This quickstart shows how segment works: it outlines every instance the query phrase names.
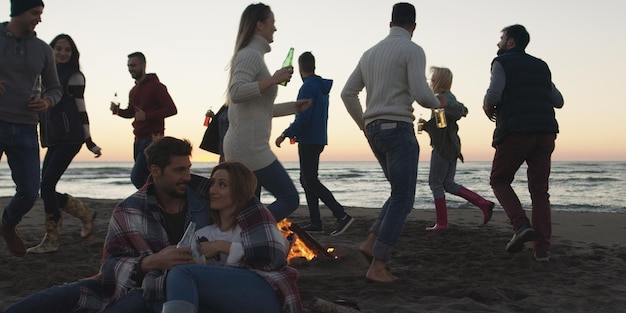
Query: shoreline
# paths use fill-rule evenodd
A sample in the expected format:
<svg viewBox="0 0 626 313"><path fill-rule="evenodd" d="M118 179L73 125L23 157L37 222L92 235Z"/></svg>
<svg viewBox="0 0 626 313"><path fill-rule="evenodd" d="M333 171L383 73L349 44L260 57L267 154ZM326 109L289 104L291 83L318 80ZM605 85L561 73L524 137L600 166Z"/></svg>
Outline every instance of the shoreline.
<svg viewBox="0 0 626 313"><path fill-rule="evenodd" d="M336 237L328 236L335 222L329 210L322 205L321 211L326 233L312 235L324 247L333 247L336 260L316 259L308 263L295 265L299 272L298 286L305 305L318 298L328 301L344 300L358 304L362 312L518 312L522 311L551 312L614 312L626 307L626 300L621 296L626 288L626 214L593 212L553 212L553 261L546 264L537 263L532 256L531 244L527 243L523 252L514 254L505 253L504 248L513 233L504 212L496 210L490 223L482 226L482 214L479 210L450 208L448 212L450 229L443 232L427 232L423 229L435 222L434 210L413 210L409 216L390 262L390 270L401 279L391 284L369 283L365 278L368 264L357 249L380 210L365 208L346 207L346 212L355 217L355 223L343 234ZM5 307L36 291L96 274L99 267L103 243L111 211L120 200L78 198L98 211L93 235L85 239L79 237L80 222L75 218L64 215L63 226L59 252L15 258L8 253L4 242L0 240L0 309ZM44 215L42 203L39 199L33 209L25 216L18 229L28 247L41 241ZM308 222L307 206L301 206L288 219L303 226ZM0 206L5 207L11 197L0 197Z"/></svg>

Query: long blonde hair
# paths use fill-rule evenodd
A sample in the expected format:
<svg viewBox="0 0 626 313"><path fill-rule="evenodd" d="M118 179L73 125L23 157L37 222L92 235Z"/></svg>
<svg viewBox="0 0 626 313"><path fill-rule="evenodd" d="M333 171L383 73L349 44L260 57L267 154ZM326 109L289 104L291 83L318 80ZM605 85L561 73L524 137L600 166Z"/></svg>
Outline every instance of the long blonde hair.
<svg viewBox="0 0 626 313"><path fill-rule="evenodd" d="M227 88L229 88L232 80L233 70L233 62L238 52L250 43L255 33L257 22L264 21L269 18L272 12L269 6L262 3L257 3L255 4L250 4L242 13L238 30L234 52L230 62L229 78Z"/></svg>
<svg viewBox="0 0 626 313"><path fill-rule="evenodd" d="M431 87L434 93L438 94L446 91L450 91L453 78L453 74L448 68L432 66L430 69L431 75Z"/></svg>

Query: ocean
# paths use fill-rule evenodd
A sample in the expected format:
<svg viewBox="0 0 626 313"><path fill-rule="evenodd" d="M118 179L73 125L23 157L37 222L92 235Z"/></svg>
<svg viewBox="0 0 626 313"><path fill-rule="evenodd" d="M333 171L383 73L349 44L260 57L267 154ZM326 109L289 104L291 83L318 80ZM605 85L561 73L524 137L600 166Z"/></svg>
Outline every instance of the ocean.
<svg viewBox="0 0 626 313"><path fill-rule="evenodd" d="M550 195L553 211L574 211L626 213L626 162L553 162L550 183ZM378 209L388 197L390 188L377 162L321 162L319 172L319 178L333 193L337 200L344 206ZM129 175L132 162L73 162L57 185L57 191L71 194L77 197L108 199L122 199L134 192L135 188L130 182ZM489 185L491 162L458 162L455 181L497 203ZM420 210L434 208L432 197L428 184L428 161L420 161L418 172L418 183L414 208ZM525 208L531 208L527 185L525 164L517 174L513 186ZM0 162L0 196L13 196L15 191L9 168L6 162ZM300 193L300 203L305 206L306 202L299 180L299 166L297 162L282 162ZM464 199L453 195L447 195L448 207L463 209L476 209ZM215 163L195 162L192 168L192 173L208 176ZM270 204L273 200L273 196L263 190L261 198L262 202ZM495 210L503 210L497 204Z"/></svg>

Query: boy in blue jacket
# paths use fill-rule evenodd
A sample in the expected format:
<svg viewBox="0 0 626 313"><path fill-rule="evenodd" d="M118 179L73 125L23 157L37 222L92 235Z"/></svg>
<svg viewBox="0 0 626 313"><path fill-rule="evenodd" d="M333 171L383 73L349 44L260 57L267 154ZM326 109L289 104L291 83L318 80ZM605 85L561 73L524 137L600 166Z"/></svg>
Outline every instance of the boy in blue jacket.
<svg viewBox="0 0 626 313"><path fill-rule="evenodd" d="M337 236L343 233L355 219L346 213L343 206L336 200L331 192L318 180L318 172L320 155L327 144L327 127L329 100L329 94L333 81L329 79L325 79L315 74L315 59L311 52L305 52L299 56L298 62L300 74L303 80L303 84L299 90L298 99L311 99L311 104L308 109L297 114L294 121L276 140L276 146L280 147L281 143L288 137L294 142L298 142L298 149L300 164L300 181L304 190L310 214L310 224L303 227L305 231L312 233L324 233L320 215L318 199L322 200L332 212L337 221L336 227L329 235Z"/></svg>

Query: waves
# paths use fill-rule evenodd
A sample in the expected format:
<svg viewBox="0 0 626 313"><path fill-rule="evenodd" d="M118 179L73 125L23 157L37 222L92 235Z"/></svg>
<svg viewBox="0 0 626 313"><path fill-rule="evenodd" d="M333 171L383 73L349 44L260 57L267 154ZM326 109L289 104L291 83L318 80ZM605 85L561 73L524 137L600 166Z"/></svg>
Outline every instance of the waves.
<svg viewBox="0 0 626 313"><path fill-rule="evenodd" d="M550 198L553 210L566 211L595 211L619 213L626 213L626 162L553 162L550 180ZM380 208L389 195L390 187L377 162L321 162L319 170L319 179L333 193L337 200L345 206L353 207ZM134 192L135 188L130 182L129 174L132 167L132 162L74 162L70 166L57 186L57 191L70 193L80 197L111 199L122 199ZM497 203L489 185L491 162L458 162L455 181ZM419 163L415 203L414 208L431 210L434 206L430 189L428 185L429 163L423 161ZM530 209L531 205L527 185L525 164L518 172L512 185L526 209ZM0 196L14 196L15 188L6 162L0 162ZM297 162L283 162L284 166L300 193L300 203L306 205L304 192L299 183L299 166ZM464 199L449 194L447 198L449 207L463 209L476 209ZM193 163L192 172L199 175L208 176L214 163ZM264 191L261 198L265 204L275 201L272 195Z"/></svg>

